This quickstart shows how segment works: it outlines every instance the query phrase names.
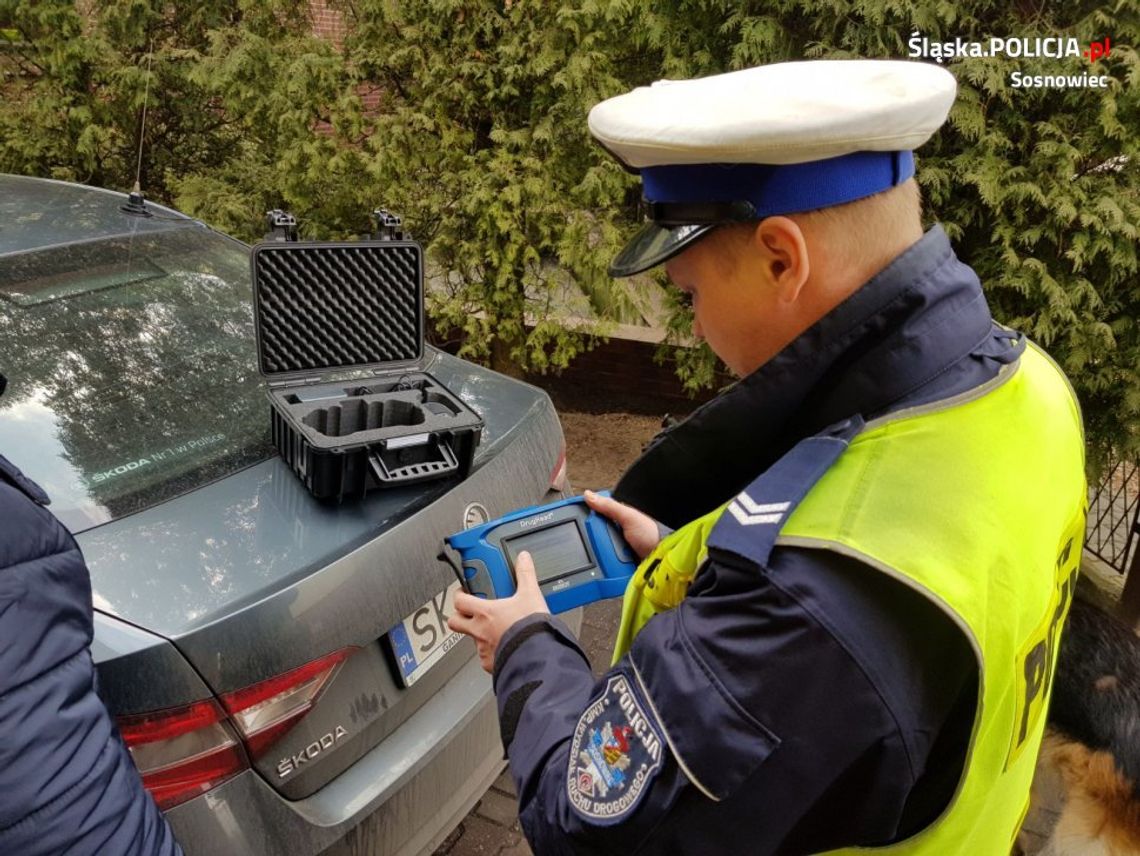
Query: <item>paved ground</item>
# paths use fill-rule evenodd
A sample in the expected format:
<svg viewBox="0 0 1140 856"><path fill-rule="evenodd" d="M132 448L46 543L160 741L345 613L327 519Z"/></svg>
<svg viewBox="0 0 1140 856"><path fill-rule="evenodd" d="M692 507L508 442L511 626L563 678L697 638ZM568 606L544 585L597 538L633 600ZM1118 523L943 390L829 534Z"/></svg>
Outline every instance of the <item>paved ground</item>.
<svg viewBox="0 0 1140 856"><path fill-rule="evenodd" d="M451 836L437 849L436 856L521 856L532 852L525 841L517 820L517 806L514 786L508 773L504 772ZM581 641L591 660L595 673L600 673L608 667L613 638L620 615L620 601L611 601L591 605L585 610L581 635Z"/></svg>

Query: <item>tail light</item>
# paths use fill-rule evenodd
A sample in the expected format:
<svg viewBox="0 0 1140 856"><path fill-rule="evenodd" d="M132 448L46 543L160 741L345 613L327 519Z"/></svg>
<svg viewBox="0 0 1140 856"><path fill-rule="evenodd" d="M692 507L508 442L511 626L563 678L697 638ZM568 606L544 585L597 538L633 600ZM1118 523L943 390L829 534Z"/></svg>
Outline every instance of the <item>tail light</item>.
<svg viewBox="0 0 1140 856"><path fill-rule="evenodd" d="M210 698L179 707L117 718L119 730L149 791L161 809L168 809L210 790L249 767L247 757L258 758L311 711L319 695L343 662L358 649L349 647L275 677L221 696L221 703Z"/></svg>
<svg viewBox="0 0 1140 856"><path fill-rule="evenodd" d="M148 789L161 809L168 809L215 787L248 767L247 762L233 731L225 722L225 713L215 700L203 700L183 706L139 715L119 717L117 721L120 732Z"/></svg>
<svg viewBox="0 0 1140 856"><path fill-rule="evenodd" d="M568 490L568 476L565 441L563 441L556 461L550 476L550 489L565 492Z"/></svg>
<svg viewBox="0 0 1140 856"><path fill-rule="evenodd" d="M221 700L242 737L251 757L258 758L298 723L313 707L321 691L346 659L358 649L346 648L297 668L286 673L221 696Z"/></svg>

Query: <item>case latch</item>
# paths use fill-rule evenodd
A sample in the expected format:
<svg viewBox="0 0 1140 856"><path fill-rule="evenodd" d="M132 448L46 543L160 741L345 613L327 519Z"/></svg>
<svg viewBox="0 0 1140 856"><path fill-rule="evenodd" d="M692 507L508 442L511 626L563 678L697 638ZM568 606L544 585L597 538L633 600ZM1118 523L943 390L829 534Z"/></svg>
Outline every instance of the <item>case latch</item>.
<svg viewBox="0 0 1140 856"><path fill-rule="evenodd" d="M265 240L282 241L298 241L297 219L290 213L277 208L266 213L268 231L265 236Z"/></svg>
<svg viewBox="0 0 1140 856"><path fill-rule="evenodd" d="M371 235L371 240L393 240L397 241L404 240L408 237L402 227L401 217L384 209L377 209L372 212L372 218L376 225L376 231Z"/></svg>

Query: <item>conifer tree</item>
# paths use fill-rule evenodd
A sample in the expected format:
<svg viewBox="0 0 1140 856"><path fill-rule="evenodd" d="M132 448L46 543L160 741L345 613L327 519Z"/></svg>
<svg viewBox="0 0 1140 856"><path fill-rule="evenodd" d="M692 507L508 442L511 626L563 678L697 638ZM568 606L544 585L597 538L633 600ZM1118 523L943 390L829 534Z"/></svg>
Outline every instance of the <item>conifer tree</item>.
<svg viewBox="0 0 1140 856"><path fill-rule="evenodd" d="M56 177L125 189L133 182L144 91L152 87L141 174L147 193L249 240L259 236L267 207L291 208L313 238L363 233L368 211L380 204L396 210L427 247L438 277L429 309L441 326L464 332L464 355L540 370L564 365L590 341L553 316L570 294L585 294L591 311L615 319L629 312L629 294L605 275L605 266L638 220L638 183L590 141L584 119L593 102L659 78L710 74L773 61L835 57L908 57L913 39L935 43L1015 37L1111 41L1111 53L1101 59L997 56L944 59L960 85L948 125L919 153L918 172L929 220L943 223L964 260L978 271L997 316L1045 345L1075 383L1094 448L1140 453L1140 279L1137 247L1140 229L1140 13L1134 0L992 3L987 0L676 0L667 4L645 0L339 0L347 35L337 43L313 37L305 3L206 0L194 6L135 0L77 4L54 0L0 0L0 170ZM1014 72L1030 75L1106 75L1106 88L1016 88ZM690 387L715 382L710 352L686 348L677 364ZM685 330L684 310L679 306L672 327Z"/></svg>

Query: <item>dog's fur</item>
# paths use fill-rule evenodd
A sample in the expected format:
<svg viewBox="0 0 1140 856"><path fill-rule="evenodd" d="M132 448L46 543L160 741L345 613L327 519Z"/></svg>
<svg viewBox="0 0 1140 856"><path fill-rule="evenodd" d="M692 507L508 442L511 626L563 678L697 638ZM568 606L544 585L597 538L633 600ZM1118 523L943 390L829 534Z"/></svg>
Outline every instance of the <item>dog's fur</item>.
<svg viewBox="0 0 1140 856"><path fill-rule="evenodd" d="M1140 637L1119 620L1080 598L1073 603L1061 648L1048 721L1048 729L1038 765L1038 777L1059 776L1065 795L1064 808L1041 856L1140 856Z"/></svg>

